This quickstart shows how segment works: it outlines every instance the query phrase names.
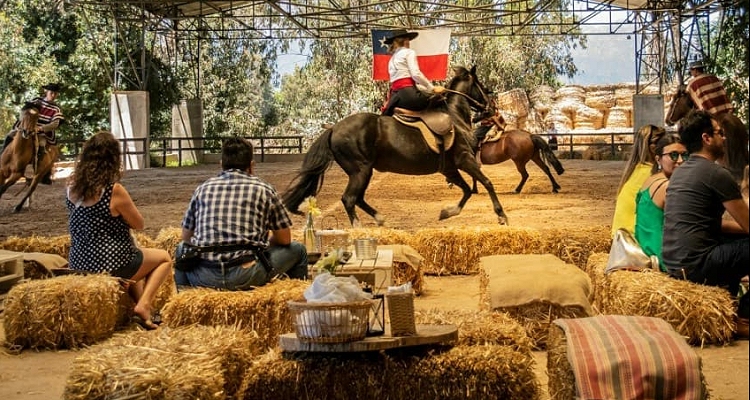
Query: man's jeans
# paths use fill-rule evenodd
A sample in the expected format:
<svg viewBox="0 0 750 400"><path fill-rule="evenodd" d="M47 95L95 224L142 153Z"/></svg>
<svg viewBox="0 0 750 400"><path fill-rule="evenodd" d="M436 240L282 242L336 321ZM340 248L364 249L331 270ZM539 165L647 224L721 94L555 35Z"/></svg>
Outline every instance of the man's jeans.
<svg viewBox="0 0 750 400"><path fill-rule="evenodd" d="M231 267L222 267L216 262L202 260L198 266L191 271L183 271L175 270L175 283L180 286L197 286L228 290L248 290L255 287L264 285L277 276L285 274L294 279L306 279L308 270L307 253L304 245L298 242L293 241L289 246L273 246L267 249L273 268L269 274L259 260L251 268L244 268L240 265Z"/></svg>

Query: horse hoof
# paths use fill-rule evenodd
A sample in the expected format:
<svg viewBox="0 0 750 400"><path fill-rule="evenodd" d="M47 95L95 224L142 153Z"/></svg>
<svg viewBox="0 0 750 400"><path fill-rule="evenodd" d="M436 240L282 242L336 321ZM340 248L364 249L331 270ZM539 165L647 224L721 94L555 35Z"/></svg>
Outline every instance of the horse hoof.
<svg viewBox="0 0 750 400"><path fill-rule="evenodd" d="M499 216L498 219L499 224L502 225L508 225L508 220L507 216Z"/></svg>

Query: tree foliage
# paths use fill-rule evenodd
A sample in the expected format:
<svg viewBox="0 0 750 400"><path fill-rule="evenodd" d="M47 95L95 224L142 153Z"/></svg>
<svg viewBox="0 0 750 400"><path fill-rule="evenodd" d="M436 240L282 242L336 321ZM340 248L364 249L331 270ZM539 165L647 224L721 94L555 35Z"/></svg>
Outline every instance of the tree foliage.
<svg viewBox="0 0 750 400"><path fill-rule="evenodd" d="M717 40L718 52L712 61L717 75L724 78L724 85L735 106L735 112L746 124L750 115L749 81L750 47L750 0L742 0L733 8L728 9L724 14L723 24L719 32L715 32L713 37Z"/></svg>

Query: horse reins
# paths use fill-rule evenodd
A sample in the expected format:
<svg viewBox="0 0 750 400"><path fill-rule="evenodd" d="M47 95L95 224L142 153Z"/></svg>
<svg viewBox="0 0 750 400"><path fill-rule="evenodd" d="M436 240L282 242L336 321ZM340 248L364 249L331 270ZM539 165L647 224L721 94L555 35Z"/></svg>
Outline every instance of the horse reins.
<svg viewBox="0 0 750 400"><path fill-rule="evenodd" d="M490 104L482 104L467 94L465 93L446 88L445 91L446 92L457 94L462 96L479 109L483 111L487 111L491 107ZM488 98L487 97L483 90L479 86L479 90L484 98Z"/></svg>

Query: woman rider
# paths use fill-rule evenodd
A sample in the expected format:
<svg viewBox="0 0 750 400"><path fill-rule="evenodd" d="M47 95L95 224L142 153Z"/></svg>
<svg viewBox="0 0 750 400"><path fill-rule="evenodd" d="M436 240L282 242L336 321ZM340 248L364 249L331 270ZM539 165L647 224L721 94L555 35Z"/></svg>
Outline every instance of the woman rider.
<svg viewBox="0 0 750 400"><path fill-rule="evenodd" d="M388 69L390 80L390 89L388 102L384 108L383 115L392 115L396 107L417 111L425 109L429 103L429 93L440 94L446 89L441 86L433 86L421 71L418 65L415 51L410 48L410 41L418 36L418 32L408 32L404 30L394 30L384 43L390 46L389 51L392 55L388 65ZM428 93L423 92L416 87L417 84L423 86Z"/></svg>

